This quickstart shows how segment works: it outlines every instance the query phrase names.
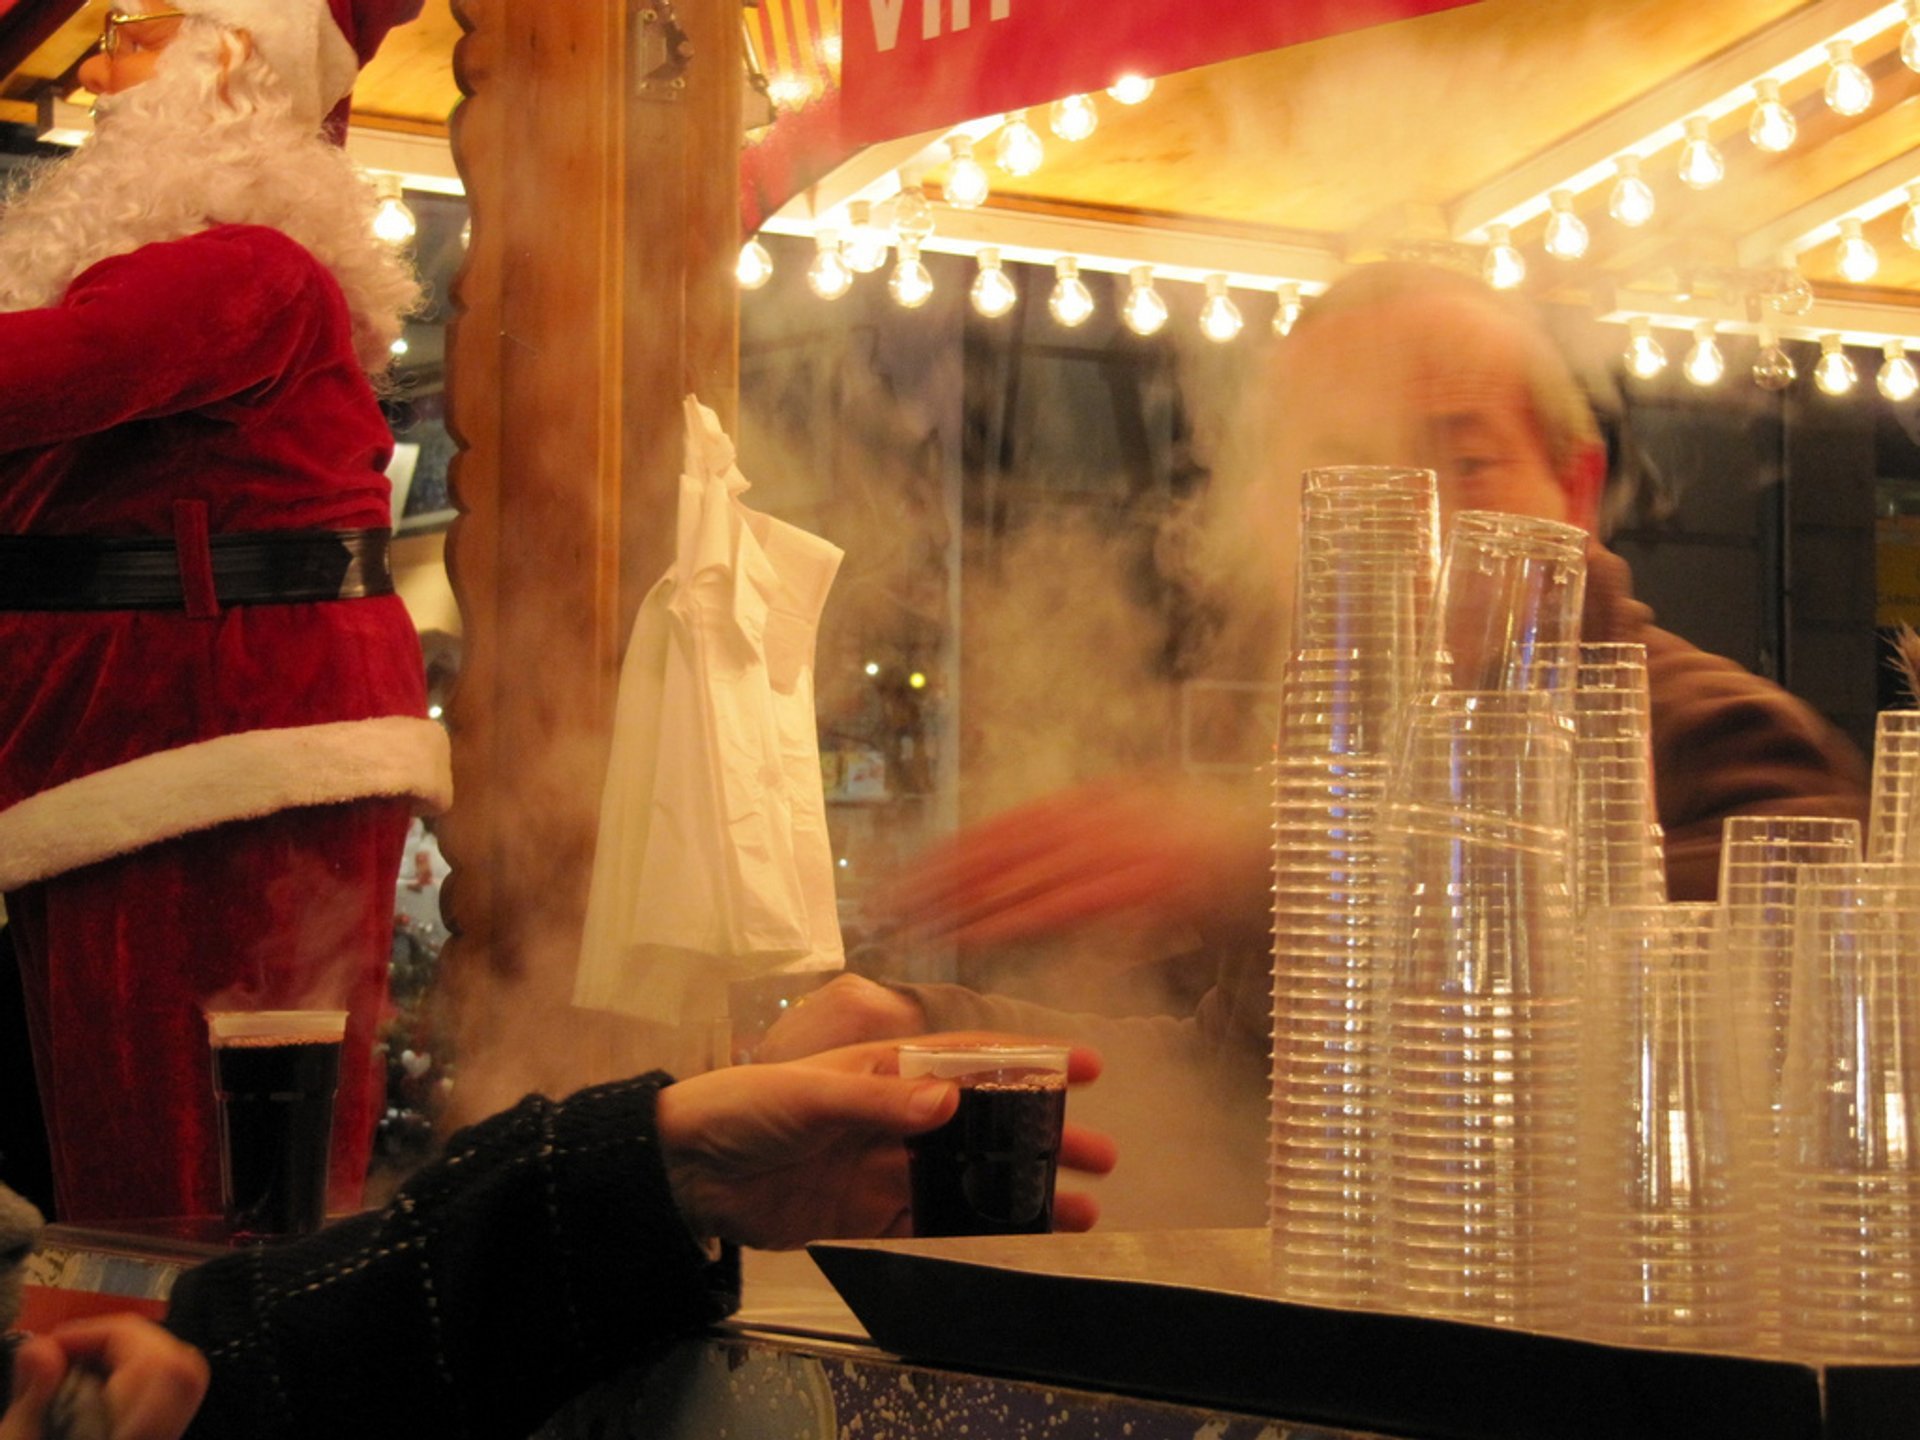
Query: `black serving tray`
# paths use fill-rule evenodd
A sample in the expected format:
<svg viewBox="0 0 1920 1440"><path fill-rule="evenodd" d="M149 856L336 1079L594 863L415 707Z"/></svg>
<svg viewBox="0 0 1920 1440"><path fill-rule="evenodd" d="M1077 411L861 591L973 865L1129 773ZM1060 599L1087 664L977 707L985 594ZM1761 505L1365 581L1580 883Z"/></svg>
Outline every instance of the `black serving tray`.
<svg viewBox="0 0 1920 1440"><path fill-rule="evenodd" d="M1268 1236L1264 1229L823 1243L809 1253L881 1348L920 1361L1424 1440L1916 1440L1920 1435L1920 1366L1814 1367L1733 1355L1611 1346L1559 1336L1282 1301L1268 1291Z"/></svg>

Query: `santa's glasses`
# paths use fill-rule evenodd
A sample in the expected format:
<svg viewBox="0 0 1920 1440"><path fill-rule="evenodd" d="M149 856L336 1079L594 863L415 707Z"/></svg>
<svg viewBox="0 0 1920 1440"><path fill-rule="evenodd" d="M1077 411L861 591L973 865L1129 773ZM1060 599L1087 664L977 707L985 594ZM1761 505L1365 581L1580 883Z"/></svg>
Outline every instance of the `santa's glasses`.
<svg viewBox="0 0 1920 1440"><path fill-rule="evenodd" d="M160 10L137 13L110 11L105 14L100 49L104 55L111 56L117 53L120 43L120 34L123 27L159 20L185 18L186 12L177 10Z"/></svg>

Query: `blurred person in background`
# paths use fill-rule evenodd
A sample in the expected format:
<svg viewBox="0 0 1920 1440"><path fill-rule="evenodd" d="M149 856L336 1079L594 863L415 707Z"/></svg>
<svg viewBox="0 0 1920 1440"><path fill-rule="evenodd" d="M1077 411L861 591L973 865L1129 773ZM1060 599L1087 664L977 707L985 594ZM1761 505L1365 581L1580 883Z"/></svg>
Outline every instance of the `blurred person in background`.
<svg viewBox="0 0 1920 1440"><path fill-rule="evenodd" d="M1136 1019L1065 1016L1025 1002L954 986L894 984L844 975L806 998L772 1027L758 1053L768 1060L934 1026L1067 1032L1101 1045L1110 1076L1091 1109L1139 1160L1126 1172L1130 1188L1153 1187L1136 1203L1108 1193L1114 1223L1263 1224L1271 999L1269 794L1255 773L1234 787L1179 773L1117 776L1043 797L964 830L894 876L885 903L901 932L977 946L1008 944L1115 917L1189 927L1214 980L1191 1016ZM1355 270L1314 301L1276 352L1249 426L1241 485L1218 481L1192 552L1225 617L1220 650L1230 678L1276 681L1292 587L1301 471L1328 465L1385 464L1431 467L1437 477L1443 520L1462 509L1507 511L1596 529L1608 463L1594 413L1557 348L1528 311L1471 277L1428 264L1392 261ZM1713 898L1723 819L1736 813L1866 817L1869 778L1864 757L1833 725L1777 686L1656 626L1649 608L1631 596L1629 568L1595 538L1589 545L1584 638L1648 647L1656 788L1672 900ZM1218 1172L1195 1172L1203 1154L1224 1157Z"/></svg>

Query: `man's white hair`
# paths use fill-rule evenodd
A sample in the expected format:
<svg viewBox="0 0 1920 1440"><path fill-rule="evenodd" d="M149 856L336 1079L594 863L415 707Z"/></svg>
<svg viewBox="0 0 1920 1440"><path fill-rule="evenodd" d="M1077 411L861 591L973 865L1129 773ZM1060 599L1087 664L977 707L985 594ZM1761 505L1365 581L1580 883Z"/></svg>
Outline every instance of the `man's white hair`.
<svg viewBox="0 0 1920 1440"><path fill-rule="evenodd" d="M311 252L341 285L353 318L356 355L370 374L385 371L404 316L418 304L420 289L407 261L373 236L371 224L378 198L341 151L295 115L285 87L244 41L214 21L190 17L160 57L152 78L118 95L101 99L96 132L70 157L38 167L0 212L0 312L54 306L75 278L98 261L225 223L257 224L280 230Z"/></svg>

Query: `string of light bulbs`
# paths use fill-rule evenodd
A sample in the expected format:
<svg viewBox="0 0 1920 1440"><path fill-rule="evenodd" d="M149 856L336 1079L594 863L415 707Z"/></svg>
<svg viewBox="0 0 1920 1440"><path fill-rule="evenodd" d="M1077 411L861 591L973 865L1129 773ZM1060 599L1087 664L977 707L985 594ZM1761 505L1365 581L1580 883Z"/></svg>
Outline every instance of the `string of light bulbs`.
<svg viewBox="0 0 1920 1440"><path fill-rule="evenodd" d="M1698 321L1691 326L1691 342L1680 364L1680 373L1694 388L1709 389L1721 383L1731 371L1716 321ZM1782 391L1798 380L1798 368L1783 344L1777 324L1762 321L1755 328L1755 354L1747 373L1754 384L1767 391ZM1645 383L1657 380L1669 364L1668 352L1657 336L1652 316L1631 314L1625 318L1628 338L1620 360L1628 374ZM1860 369L1841 334L1828 332L1819 336L1820 355L1812 370L1813 384L1824 394L1837 398L1853 393L1860 381ZM1891 338L1879 343L1880 359L1874 374L1874 388L1888 401L1902 405L1920 395L1920 373L1906 352L1906 340Z"/></svg>

